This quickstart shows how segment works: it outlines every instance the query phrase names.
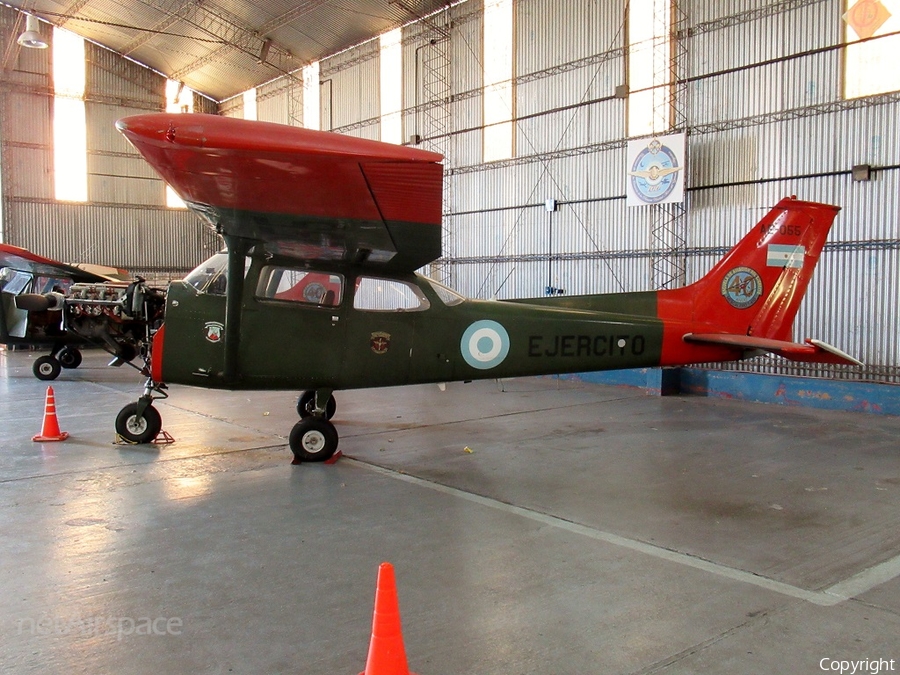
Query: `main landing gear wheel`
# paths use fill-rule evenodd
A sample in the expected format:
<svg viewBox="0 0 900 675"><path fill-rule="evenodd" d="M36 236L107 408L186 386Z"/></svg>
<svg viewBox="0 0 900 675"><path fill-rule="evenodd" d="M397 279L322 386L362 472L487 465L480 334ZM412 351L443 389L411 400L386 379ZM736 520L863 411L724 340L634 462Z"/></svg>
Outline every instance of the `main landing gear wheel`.
<svg viewBox="0 0 900 675"><path fill-rule="evenodd" d="M56 379L59 375L61 371L61 363L57 358L51 355L46 355L40 357L35 360L32 369L34 374L38 379L47 381Z"/></svg>
<svg viewBox="0 0 900 675"><path fill-rule="evenodd" d="M145 406L142 415L138 416L138 402L133 402L122 408L117 417L115 424L116 432L128 442L138 444L149 443L157 437L162 427L161 415L155 408L150 405Z"/></svg>
<svg viewBox="0 0 900 675"><path fill-rule="evenodd" d="M314 462L324 461L332 457L337 449L338 443L338 434L334 426L327 420L317 417L306 417L294 425L289 438L289 445L297 461Z"/></svg>
<svg viewBox="0 0 900 675"><path fill-rule="evenodd" d="M82 362L82 355L79 349L68 347L58 353L57 357L60 363L63 368L72 369L77 368Z"/></svg>
<svg viewBox="0 0 900 675"><path fill-rule="evenodd" d="M301 418L308 418L314 416L315 400L315 390L307 390L300 395L297 405L297 411ZM325 416L325 420L330 420L334 415L336 411L336 400L331 394L326 405Z"/></svg>

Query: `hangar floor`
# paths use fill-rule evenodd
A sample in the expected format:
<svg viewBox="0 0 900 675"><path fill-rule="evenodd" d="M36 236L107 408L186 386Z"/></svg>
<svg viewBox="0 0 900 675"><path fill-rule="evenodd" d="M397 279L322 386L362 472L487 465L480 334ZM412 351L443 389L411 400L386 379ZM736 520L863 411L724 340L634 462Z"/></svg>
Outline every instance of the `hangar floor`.
<svg viewBox="0 0 900 675"><path fill-rule="evenodd" d="M869 661L867 673L900 669L900 419L686 397L650 398L628 390L547 378L420 387L338 393L337 423L344 457L334 465L291 465L285 438L295 420L294 393L214 392L175 387L159 408L176 443L164 446L114 446L113 418L141 387L133 370L105 368L103 354L88 354L84 365L53 382L61 428L72 435L65 443L33 443L41 427L46 385L31 376L33 354L0 352L0 618L0 672L21 673L359 673L366 664L378 563L390 560L395 568L409 667L418 674L801 673L836 672L840 661Z"/></svg>

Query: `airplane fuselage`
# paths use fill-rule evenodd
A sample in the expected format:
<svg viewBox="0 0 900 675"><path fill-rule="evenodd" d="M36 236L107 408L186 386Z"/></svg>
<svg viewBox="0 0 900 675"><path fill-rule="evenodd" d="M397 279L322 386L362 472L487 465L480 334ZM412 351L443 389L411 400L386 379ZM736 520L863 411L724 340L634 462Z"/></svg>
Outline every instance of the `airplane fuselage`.
<svg viewBox="0 0 900 675"><path fill-rule="evenodd" d="M648 316L593 309L542 306L539 301L479 301L453 296L418 274L378 277L302 270L318 279L337 279L343 292L334 305L323 305L297 296L267 297L265 275L271 260L250 265L242 292L238 357L233 376L226 376L225 296L202 291L183 281L169 286L164 343L174 347L162 350L160 378L166 382L233 389L343 389L657 366L663 362L663 321L655 317L654 292L635 294L632 307L646 307ZM381 301L386 285L388 294L402 288L408 299L397 306ZM698 348L698 360L711 351Z"/></svg>

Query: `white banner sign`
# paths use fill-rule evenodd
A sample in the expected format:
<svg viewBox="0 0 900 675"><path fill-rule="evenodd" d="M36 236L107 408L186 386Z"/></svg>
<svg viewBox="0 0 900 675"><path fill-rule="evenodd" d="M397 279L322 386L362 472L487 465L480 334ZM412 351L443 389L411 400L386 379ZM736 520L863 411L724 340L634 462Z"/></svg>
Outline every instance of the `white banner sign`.
<svg viewBox="0 0 900 675"><path fill-rule="evenodd" d="M651 204L682 202L684 198L685 164L685 133L659 137L629 141L627 145L626 194L626 206L640 206Z"/></svg>

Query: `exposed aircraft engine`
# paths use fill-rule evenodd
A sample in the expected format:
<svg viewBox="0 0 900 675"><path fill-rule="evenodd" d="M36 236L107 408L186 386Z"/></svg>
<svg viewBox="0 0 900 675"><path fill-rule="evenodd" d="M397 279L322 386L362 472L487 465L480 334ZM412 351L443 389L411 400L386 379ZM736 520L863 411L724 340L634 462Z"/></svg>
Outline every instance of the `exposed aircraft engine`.
<svg viewBox="0 0 900 675"><path fill-rule="evenodd" d="M117 358L117 365L135 358L149 342L149 338L162 323L165 305L165 296L163 292L149 287L143 279L139 278L130 284L104 283L80 283L72 285L65 301L64 324L67 329L90 340L101 340Z"/></svg>

